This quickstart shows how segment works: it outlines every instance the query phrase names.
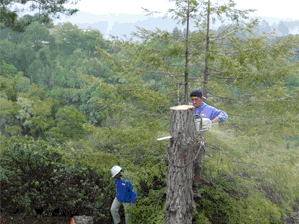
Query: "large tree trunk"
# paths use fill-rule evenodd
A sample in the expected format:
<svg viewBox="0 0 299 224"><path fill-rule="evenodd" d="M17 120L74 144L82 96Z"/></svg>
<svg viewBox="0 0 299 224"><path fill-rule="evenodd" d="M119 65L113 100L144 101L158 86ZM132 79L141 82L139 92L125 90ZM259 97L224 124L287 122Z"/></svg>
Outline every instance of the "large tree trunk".
<svg viewBox="0 0 299 224"><path fill-rule="evenodd" d="M198 135L196 131L194 117L195 119L195 109L193 106L181 105L182 106L172 107L170 113L171 124L170 131L171 136L170 143L168 147L169 161L167 177L167 185L165 209L165 223L170 224L191 224L195 209L195 203L193 199L192 182L194 177L193 168L193 162L196 154L199 148L199 144L197 140Z"/></svg>

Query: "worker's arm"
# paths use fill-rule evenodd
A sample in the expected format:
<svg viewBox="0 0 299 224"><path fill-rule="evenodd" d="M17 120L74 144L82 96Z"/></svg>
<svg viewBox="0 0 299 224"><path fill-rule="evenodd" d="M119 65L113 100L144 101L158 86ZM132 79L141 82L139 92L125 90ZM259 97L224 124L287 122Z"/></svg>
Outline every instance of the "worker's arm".
<svg viewBox="0 0 299 224"><path fill-rule="evenodd" d="M227 120L228 119L228 115L224 112L220 110L214 109L212 113L210 118L212 121L212 123L221 122L223 122Z"/></svg>
<svg viewBox="0 0 299 224"><path fill-rule="evenodd" d="M129 182L129 186L132 193L132 198L131 202L134 203L136 202L137 198L137 193L134 186L130 183L132 182Z"/></svg>

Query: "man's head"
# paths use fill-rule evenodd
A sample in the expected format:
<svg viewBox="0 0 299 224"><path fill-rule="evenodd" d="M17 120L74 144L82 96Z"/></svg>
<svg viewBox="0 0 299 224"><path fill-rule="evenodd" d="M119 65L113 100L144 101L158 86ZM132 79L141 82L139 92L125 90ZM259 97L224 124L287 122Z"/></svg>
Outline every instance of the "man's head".
<svg viewBox="0 0 299 224"><path fill-rule="evenodd" d="M122 175L122 169L118 174L113 177L116 179L121 179Z"/></svg>
<svg viewBox="0 0 299 224"><path fill-rule="evenodd" d="M195 107L199 107L201 106L203 101L206 98L202 96L202 93L200 89L195 89L197 90L192 90L192 92L190 94L191 101Z"/></svg>
<svg viewBox="0 0 299 224"><path fill-rule="evenodd" d="M200 107L202 105L203 99L204 98L196 97L191 97L191 100L194 106L196 107Z"/></svg>

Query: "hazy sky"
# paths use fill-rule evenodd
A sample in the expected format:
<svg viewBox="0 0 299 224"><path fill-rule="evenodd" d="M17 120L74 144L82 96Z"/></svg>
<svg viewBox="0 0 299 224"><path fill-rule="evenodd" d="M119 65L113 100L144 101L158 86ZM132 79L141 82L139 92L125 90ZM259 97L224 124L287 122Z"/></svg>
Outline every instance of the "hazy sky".
<svg viewBox="0 0 299 224"><path fill-rule="evenodd" d="M153 11L159 11L165 13L167 9L173 7L175 2L171 2L163 0L111 0L107 1L95 0L80 0L76 5L66 4L65 3L65 7L70 8L76 8L84 12L88 12L97 15L112 13L142 14L144 13L141 7L149 9ZM258 10L255 14L258 16L267 17L271 17L280 19L285 20L299 20L299 12L298 14L299 1L293 0L276 1L270 0L234 0L237 9L254 9ZM221 4L230 2L227 0L211 0L212 3L217 3ZM18 6L25 7L20 4L15 4ZM30 2L25 5L28 6L31 4Z"/></svg>
<svg viewBox="0 0 299 224"><path fill-rule="evenodd" d="M99 21L108 21L108 26L106 32L107 35L117 21L118 24L125 23L135 23L138 21L146 20L145 12L140 8L143 7L153 11L157 11L162 12L154 17L163 17L168 9L176 5L172 2L161 0L111 0L107 1L95 0L81 0L75 5L69 4L65 4L65 8L76 8L83 13L71 17L61 16L61 19L54 20L54 25L69 21L74 24L85 23L93 24ZM299 5L299 0L286 0L282 1L264 0L234 0L237 9L256 9L256 13L251 13L250 16L255 17L260 17L268 21L271 26L274 22L278 24L280 20L285 21L292 21L299 20L299 15L298 11ZM211 0L212 3L219 3L219 5L230 2L227 0ZM18 8L28 9L31 4L30 2L25 5L15 4ZM29 14L33 15L34 13L27 11L18 15L22 16L25 14ZM108 15L115 12L115 16ZM221 22L215 24L217 28ZM155 25L159 28L159 24ZM91 14L84 14L89 13Z"/></svg>
<svg viewBox="0 0 299 224"><path fill-rule="evenodd" d="M140 14L144 13L141 7L149 9L153 11L160 11L163 13L167 11L167 9L173 7L175 4L172 2L161 0L111 0L107 1L93 0L86 0L82 1L79 1L77 5L71 7L77 8L82 11L89 12L97 15L111 13L117 13ZM298 6L299 8L299 1L293 0L276 1L270 0L234 0L237 9L257 9L256 15L261 16L272 17L282 19L299 19ZM221 4L230 2L227 0L211 0L212 3L217 3Z"/></svg>

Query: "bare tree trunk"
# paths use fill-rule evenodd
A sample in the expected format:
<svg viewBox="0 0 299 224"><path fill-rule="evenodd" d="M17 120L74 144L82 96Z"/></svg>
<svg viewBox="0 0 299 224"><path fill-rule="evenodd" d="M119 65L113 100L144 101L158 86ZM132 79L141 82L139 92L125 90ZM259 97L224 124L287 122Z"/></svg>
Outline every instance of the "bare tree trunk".
<svg viewBox="0 0 299 224"><path fill-rule="evenodd" d="M189 51L188 46L189 40L188 42L189 28L189 0L188 1L187 18L187 24L186 41L186 53L185 70L185 103L183 104L188 105L188 101L189 97L188 98L189 93L188 95L189 90L188 85L188 70L187 72L188 64L188 57Z"/></svg>
<svg viewBox="0 0 299 224"><path fill-rule="evenodd" d="M203 90L203 94L207 99L207 92L206 85L208 82L208 70L209 68L208 59L206 56L205 61L205 66L204 75L204 79L203 83L204 83ZM209 0L208 4L208 8L207 23L207 30L206 47L206 53L209 52L209 24L210 8L210 0ZM203 101L206 102L206 100Z"/></svg>
<svg viewBox="0 0 299 224"><path fill-rule="evenodd" d="M54 85L54 81L52 81L56 78L54 76L52 80L52 78L50 78L49 85Z"/></svg>
<svg viewBox="0 0 299 224"><path fill-rule="evenodd" d="M192 219L195 211L195 203L193 198L192 185L194 176L193 169L194 159L199 147L196 137L197 136L196 131L194 118L195 112L195 108L190 106L182 105L176 107L172 107L170 113L171 122L170 133L173 138L170 139L170 143L167 148L169 156L169 162L167 176L167 185L165 209L165 224L188 224L192 223Z"/></svg>

